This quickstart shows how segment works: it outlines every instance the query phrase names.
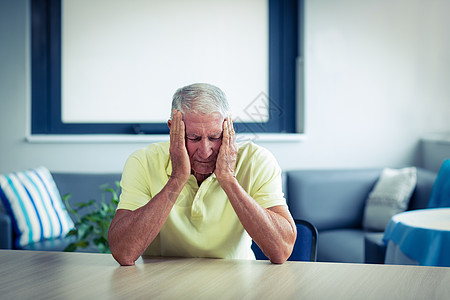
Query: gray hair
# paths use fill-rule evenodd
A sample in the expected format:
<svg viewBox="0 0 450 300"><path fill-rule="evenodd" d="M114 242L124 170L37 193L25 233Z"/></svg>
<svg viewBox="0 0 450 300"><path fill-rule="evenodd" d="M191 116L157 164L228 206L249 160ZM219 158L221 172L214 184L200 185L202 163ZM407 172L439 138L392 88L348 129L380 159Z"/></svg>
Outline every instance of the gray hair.
<svg viewBox="0 0 450 300"><path fill-rule="evenodd" d="M225 118L231 115L231 110L225 94L221 89L213 85L204 83L196 83L178 89L173 96L172 104L171 117L172 118L174 108L182 113L190 112L208 114L216 112L220 113L224 119Z"/></svg>

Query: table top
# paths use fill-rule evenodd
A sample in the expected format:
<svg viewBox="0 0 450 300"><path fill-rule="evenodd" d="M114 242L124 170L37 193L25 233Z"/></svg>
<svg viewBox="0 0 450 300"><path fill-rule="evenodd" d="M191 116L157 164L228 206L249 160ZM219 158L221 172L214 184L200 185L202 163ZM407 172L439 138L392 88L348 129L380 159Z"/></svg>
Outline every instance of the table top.
<svg viewBox="0 0 450 300"><path fill-rule="evenodd" d="M140 258L134 267L120 267L109 254L50 252L10 250L0 250L0 299L151 299L155 298L172 299L354 299L442 299L450 296L450 268L411 266L299 262L287 262L281 265L272 264L266 261L184 258Z"/></svg>
<svg viewBox="0 0 450 300"><path fill-rule="evenodd" d="M413 227L436 230L450 231L450 208L435 208L433 209L428 209L414 210L401 213L393 216L393 220L398 223L400 222L408 226Z"/></svg>
<svg viewBox="0 0 450 300"><path fill-rule="evenodd" d="M417 210L400 213L392 217L385 231L383 239L386 244L391 240L400 248L403 253L421 265L432 266L443 266L450 267L450 208L433 208L429 209Z"/></svg>

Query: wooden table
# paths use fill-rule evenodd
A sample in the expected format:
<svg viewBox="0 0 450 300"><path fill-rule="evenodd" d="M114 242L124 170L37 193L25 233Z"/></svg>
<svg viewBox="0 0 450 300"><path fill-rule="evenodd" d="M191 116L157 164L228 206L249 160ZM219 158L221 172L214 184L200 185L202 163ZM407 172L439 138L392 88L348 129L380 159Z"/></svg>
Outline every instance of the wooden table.
<svg viewBox="0 0 450 300"><path fill-rule="evenodd" d="M113 259L111 255L101 254L51 252L8 250L0 250L0 299L189 299L427 299L448 299L450 295L450 268L411 266L351 264L303 262L287 262L281 265L274 265L266 261L176 258L141 258L133 267L120 267Z"/></svg>

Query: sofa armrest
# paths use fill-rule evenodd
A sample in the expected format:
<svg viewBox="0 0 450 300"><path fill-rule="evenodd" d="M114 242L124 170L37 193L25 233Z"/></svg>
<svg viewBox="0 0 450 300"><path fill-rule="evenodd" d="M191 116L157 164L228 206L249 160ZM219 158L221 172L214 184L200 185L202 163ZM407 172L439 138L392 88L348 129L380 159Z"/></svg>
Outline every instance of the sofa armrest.
<svg viewBox="0 0 450 300"><path fill-rule="evenodd" d="M12 249L12 230L13 232L12 226L11 219L9 215L3 212L0 212L0 249Z"/></svg>
<svg viewBox="0 0 450 300"><path fill-rule="evenodd" d="M386 249L387 248L383 241L384 232L365 232L365 263L384 264Z"/></svg>

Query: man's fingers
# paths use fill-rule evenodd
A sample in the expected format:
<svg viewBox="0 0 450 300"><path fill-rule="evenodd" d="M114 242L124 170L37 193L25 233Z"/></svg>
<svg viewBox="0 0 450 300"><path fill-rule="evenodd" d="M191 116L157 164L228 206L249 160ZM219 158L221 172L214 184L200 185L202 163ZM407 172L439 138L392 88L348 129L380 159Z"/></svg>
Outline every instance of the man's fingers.
<svg viewBox="0 0 450 300"><path fill-rule="evenodd" d="M182 120L182 114L181 112L174 109L173 111L172 118L170 134L170 139L173 144L180 145L184 145L184 138L185 132L184 123Z"/></svg>
<svg viewBox="0 0 450 300"><path fill-rule="evenodd" d="M177 128L178 125L177 118L176 110L173 110L171 123L170 132L170 138L171 144L173 144L175 143Z"/></svg>
<svg viewBox="0 0 450 300"><path fill-rule="evenodd" d="M227 120L228 130L228 134L229 144L232 145L234 143L235 139L235 133L232 120L231 121L231 117L228 117Z"/></svg>
<svg viewBox="0 0 450 300"><path fill-rule="evenodd" d="M179 141L182 142L183 147L184 146L185 134L185 125L183 121L182 122L181 111L179 114L179 123L178 121L179 126L178 127Z"/></svg>
<svg viewBox="0 0 450 300"><path fill-rule="evenodd" d="M228 118L224 120L223 127L223 132L222 145L225 144L226 148L229 144L229 133Z"/></svg>
<svg viewBox="0 0 450 300"><path fill-rule="evenodd" d="M229 117L230 131L230 135L233 136L235 135L235 132L232 119L230 118L232 117Z"/></svg>
<svg viewBox="0 0 450 300"><path fill-rule="evenodd" d="M176 135L179 131L179 115L177 110L174 110L173 117L174 129L174 133L176 133Z"/></svg>

